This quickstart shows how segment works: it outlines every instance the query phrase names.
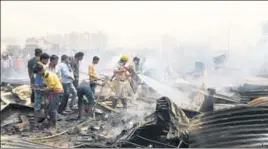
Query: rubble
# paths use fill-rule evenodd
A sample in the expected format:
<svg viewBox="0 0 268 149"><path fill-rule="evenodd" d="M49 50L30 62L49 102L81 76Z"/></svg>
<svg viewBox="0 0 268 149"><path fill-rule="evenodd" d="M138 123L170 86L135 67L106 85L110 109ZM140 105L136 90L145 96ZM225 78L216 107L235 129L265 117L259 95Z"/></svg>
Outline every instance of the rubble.
<svg viewBox="0 0 268 149"><path fill-rule="evenodd" d="M30 128L30 123L28 119L25 115L21 115L20 117L22 121L23 122L15 125L15 128L19 130L18 131L22 132L23 131L31 129Z"/></svg>
<svg viewBox="0 0 268 149"><path fill-rule="evenodd" d="M114 109L111 107L114 94L112 85L107 81L103 88L96 89L96 115L95 119L84 119L78 120L78 115L77 111L68 115L57 123L57 130L55 134L49 134L45 129L36 131L33 126L33 108L29 103L31 88L27 85L18 86L16 85L1 86L1 136L10 135L10 136L19 135L13 142L1 141L1 146L12 147L12 146L23 147L52 147L96 148L95 147L107 148L122 147L128 148L139 147L162 148L214 147L264 147L268 144L257 140L266 140L265 136L267 124L266 120L267 118L267 96L262 96L266 94L251 94L258 92L255 90L250 90L245 92L252 101L243 103L242 91L232 90L234 96L230 96L224 95L211 88L207 89L203 87L196 87L186 82L186 90L183 85L172 88L164 86L160 83L140 75L144 83L140 88L140 93L134 98L129 99L130 103L128 109L123 109L121 103ZM255 128L250 131L250 121ZM257 143L245 143L246 141L250 142L251 139ZM257 91L267 93L263 88ZM253 131L261 135L253 136ZM22 143L24 139L31 143ZM180 81L180 84L185 84L185 81ZM240 136L238 134L241 130L243 132ZM234 131L226 131L235 128ZM239 138L245 138L244 142ZM240 145L235 142L244 143ZM39 124L42 126L46 122ZM227 138L233 138L232 140Z"/></svg>
<svg viewBox="0 0 268 149"><path fill-rule="evenodd" d="M184 135L189 123L189 119L186 117L185 113L167 98L163 97L159 99L158 98L155 112L149 116L144 119L146 120L143 124L136 125L132 128L128 130L123 131L114 144L117 147L143 147L166 148L170 148L182 147L180 142L184 142ZM182 145L186 145L185 143Z"/></svg>

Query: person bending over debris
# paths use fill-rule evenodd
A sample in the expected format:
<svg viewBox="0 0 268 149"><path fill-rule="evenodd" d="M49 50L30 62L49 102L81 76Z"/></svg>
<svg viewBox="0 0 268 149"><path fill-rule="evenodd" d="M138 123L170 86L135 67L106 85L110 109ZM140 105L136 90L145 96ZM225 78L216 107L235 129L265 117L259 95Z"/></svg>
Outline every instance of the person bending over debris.
<svg viewBox="0 0 268 149"><path fill-rule="evenodd" d="M41 87L39 90L45 93L48 98L47 97L48 103L48 109L49 123L52 128L54 128L56 127L57 115L57 110L60 99L64 91L60 80L58 76L55 73L45 70L43 66L39 64L37 64L34 68L34 73L35 73L41 76L44 80L46 87L41 89Z"/></svg>
<svg viewBox="0 0 268 149"><path fill-rule="evenodd" d="M62 55L61 59L61 63L59 65L61 73L61 79L64 90L64 94L62 102L60 104L58 111L59 113L64 114L63 112L65 111L68 103L69 95L71 92L72 96L71 102L69 107L72 109L73 109L76 100L77 94L77 92L73 84L74 79L73 75L73 71L70 65L69 64L69 60L70 60L68 56L66 55ZM69 111L68 109L67 111Z"/></svg>
<svg viewBox="0 0 268 149"><path fill-rule="evenodd" d="M130 83L126 80L128 80L128 77L130 77L130 73L129 75L128 71L125 66L128 61L128 57L126 56L122 56L116 67L114 71L114 76L112 77L115 77L116 84L115 99L114 98L112 102L112 106L114 109L117 105L118 100L120 99L124 107L125 109L127 105L126 99L128 86L127 82L128 83Z"/></svg>
<svg viewBox="0 0 268 149"><path fill-rule="evenodd" d="M90 86L84 86L86 85L82 86L82 85L77 88L78 101L79 113L79 114L78 118L81 119L83 118L84 109L87 113L93 114L92 115L94 118L94 108L95 102L94 93L92 91ZM83 97L86 97L87 101L84 101ZM86 105L86 107L83 106Z"/></svg>
<svg viewBox="0 0 268 149"><path fill-rule="evenodd" d="M28 73L30 81L30 84L34 84L35 83L35 79L33 71L34 66L35 66L40 59L41 53L42 55L42 50L38 48L36 49L35 50L35 57L34 57L28 61L28 66L27 64L28 68ZM34 103L34 90L32 90L31 98L31 102Z"/></svg>
<svg viewBox="0 0 268 149"><path fill-rule="evenodd" d="M95 89L97 85L97 81L100 80L101 80L97 75L96 68L95 70L95 65L98 64L99 60L99 57L95 56L93 58L92 64L89 65L89 72L90 86L93 93L94 95L95 93Z"/></svg>

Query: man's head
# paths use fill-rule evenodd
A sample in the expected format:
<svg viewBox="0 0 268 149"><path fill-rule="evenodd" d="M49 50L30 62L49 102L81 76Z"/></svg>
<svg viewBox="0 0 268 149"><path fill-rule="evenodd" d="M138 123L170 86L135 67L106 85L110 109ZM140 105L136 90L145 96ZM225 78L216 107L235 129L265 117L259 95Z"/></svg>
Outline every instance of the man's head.
<svg viewBox="0 0 268 149"><path fill-rule="evenodd" d="M73 56L69 56L68 58L70 63L71 62L75 59L74 58Z"/></svg>
<svg viewBox="0 0 268 149"><path fill-rule="evenodd" d="M52 66L56 66L58 63L58 58L59 60L58 56L54 55L53 54L50 58L50 63Z"/></svg>
<svg viewBox="0 0 268 149"><path fill-rule="evenodd" d="M75 54L75 59L81 61L83 59L84 53L83 52L79 52Z"/></svg>
<svg viewBox="0 0 268 149"><path fill-rule="evenodd" d="M6 52L4 52L1 54L3 59L9 58L8 57L8 53Z"/></svg>
<svg viewBox="0 0 268 149"><path fill-rule="evenodd" d="M37 63L34 67L33 70L34 73L39 75L43 75L44 74L44 70L43 66Z"/></svg>
<svg viewBox="0 0 268 149"><path fill-rule="evenodd" d="M133 60L133 61L135 64L139 64L140 60L138 57L134 57Z"/></svg>
<svg viewBox="0 0 268 149"><path fill-rule="evenodd" d="M44 64L45 65L47 65L48 62L50 57L47 53L42 53L44 54L41 54L40 58L40 62Z"/></svg>
<svg viewBox="0 0 268 149"><path fill-rule="evenodd" d="M93 64L98 64L99 60L99 57L95 56L93 58Z"/></svg>
<svg viewBox="0 0 268 149"><path fill-rule="evenodd" d="M61 57L61 61L67 63L69 63L69 57L66 55L62 55Z"/></svg>
<svg viewBox="0 0 268 149"><path fill-rule="evenodd" d="M36 48L35 51L35 57L39 59L42 54L42 50L38 48Z"/></svg>

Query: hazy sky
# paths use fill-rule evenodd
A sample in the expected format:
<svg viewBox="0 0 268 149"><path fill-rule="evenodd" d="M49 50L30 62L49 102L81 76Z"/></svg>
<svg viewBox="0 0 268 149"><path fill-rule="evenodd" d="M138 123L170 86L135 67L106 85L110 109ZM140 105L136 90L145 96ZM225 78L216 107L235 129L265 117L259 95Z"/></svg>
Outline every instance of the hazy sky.
<svg viewBox="0 0 268 149"><path fill-rule="evenodd" d="M1 1L1 37L10 37L25 38L31 36L39 36L54 33L64 33L74 31L81 32L85 31L94 32L101 30L108 34L109 46L124 46L131 47L142 46L142 44L151 44L151 46L159 46L155 44L160 38L161 34L168 34L175 37L180 41L190 41L200 42L205 40L210 42L218 47L226 46L227 40L228 27L230 27L231 39L231 46L235 49L237 45L241 45L253 42L260 36L260 26L261 22L268 19L268 2L264 1L260 2L225 2L215 1L203 2L191 1L187 2L177 1L164 2L156 1L145 2L139 1L129 1L125 2L105 1L96 2L90 1L64 1L60 2L50 1L39 2L31 1L23 1L19 2L13 1Z"/></svg>

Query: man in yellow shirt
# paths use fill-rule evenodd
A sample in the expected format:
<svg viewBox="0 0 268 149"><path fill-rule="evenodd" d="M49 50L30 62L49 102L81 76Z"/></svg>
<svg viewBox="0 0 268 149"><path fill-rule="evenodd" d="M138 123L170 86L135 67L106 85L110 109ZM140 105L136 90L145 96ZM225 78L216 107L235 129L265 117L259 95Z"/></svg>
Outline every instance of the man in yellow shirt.
<svg viewBox="0 0 268 149"><path fill-rule="evenodd" d="M48 100L48 112L50 125L54 128L56 127L58 105L60 101L60 99L63 93L64 92L63 87L59 78L55 73L45 70L43 66L39 64L37 64L34 68L34 73L35 73L41 76L44 80L44 82L46 86L46 88L38 89L41 91L45 92L45 94L49 97Z"/></svg>
<svg viewBox="0 0 268 149"><path fill-rule="evenodd" d="M95 94L95 90L97 85L97 81L100 80L102 80L98 77L95 66L96 65L99 63L99 57L95 56L94 55L92 63L89 65L89 70L88 70L90 82L90 86L93 93L94 94Z"/></svg>

